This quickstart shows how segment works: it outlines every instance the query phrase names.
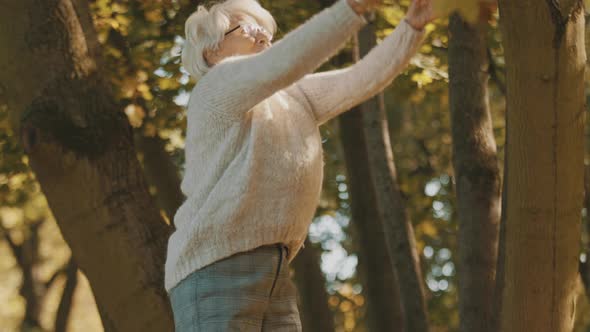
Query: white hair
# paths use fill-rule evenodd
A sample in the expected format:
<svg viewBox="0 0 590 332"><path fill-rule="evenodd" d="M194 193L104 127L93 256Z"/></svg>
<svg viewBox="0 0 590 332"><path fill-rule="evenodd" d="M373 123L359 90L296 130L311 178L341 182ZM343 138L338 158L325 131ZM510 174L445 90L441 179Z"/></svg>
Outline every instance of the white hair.
<svg viewBox="0 0 590 332"><path fill-rule="evenodd" d="M261 26L274 35L277 28L276 22L270 12L262 7L257 0L224 0L226 1L216 3L207 10L204 5L199 5L197 11L190 15L186 21L185 26L185 41L181 56L182 64L185 69L197 80L203 76L210 68L207 64L203 56L203 51L207 49L213 50L217 50L220 42L224 39L225 33L230 28L230 17L236 14L240 14L248 16L252 18Z"/></svg>

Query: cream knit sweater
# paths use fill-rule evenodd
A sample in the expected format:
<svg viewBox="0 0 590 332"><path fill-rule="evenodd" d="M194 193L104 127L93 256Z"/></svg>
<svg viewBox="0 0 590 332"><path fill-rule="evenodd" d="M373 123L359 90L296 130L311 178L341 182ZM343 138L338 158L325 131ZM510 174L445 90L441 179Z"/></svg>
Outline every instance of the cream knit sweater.
<svg viewBox="0 0 590 332"><path fill-rule="evenodd" d="M226 58L209 70L194 87L187 108L186 167L181 189L187 198L174 216L175 231L169 238L165 271L165 288L168 292L192 272L225 257L263 245L282 242L288 246L288 263L296 256L306 238L321 192L324 165L320 125L382 91L407 65L422 41L426 32L413 29L404 21L387 37L359 62L346 68L318 73L312 73L345 45L346 41L368 22L356 14L345 0L338 0L335 4L317 14L269 48L255 55L237 55Z"/></svg>

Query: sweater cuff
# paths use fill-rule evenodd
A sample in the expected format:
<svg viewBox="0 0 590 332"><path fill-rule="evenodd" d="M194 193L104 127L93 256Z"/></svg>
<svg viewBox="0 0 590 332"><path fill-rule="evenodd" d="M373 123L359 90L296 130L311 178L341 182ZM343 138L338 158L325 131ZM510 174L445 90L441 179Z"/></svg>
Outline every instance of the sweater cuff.
<svg viewBox="0 0 590 332"><path fill-rule="evenodd" d="M335 13L335 24L339 27L349 25L352 23L357 27L361 27L368 23L364 16L357 14L350 5L347 0L339 0L331 6Z"/></svg>
<svg viewBox="0 0 590 332"><path fill-rule="evenodd" d="M424 27L421 29L417 29L412 26L408 21L407 18L405 18L399 23L406 24L408 28L414 32L419 33L424 33L425 31L425 27Z"/></svg>

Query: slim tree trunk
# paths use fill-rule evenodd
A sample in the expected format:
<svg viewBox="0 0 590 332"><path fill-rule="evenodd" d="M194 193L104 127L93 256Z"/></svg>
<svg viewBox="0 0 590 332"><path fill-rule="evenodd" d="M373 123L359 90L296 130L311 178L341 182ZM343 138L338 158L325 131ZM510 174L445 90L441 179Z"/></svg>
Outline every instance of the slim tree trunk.
<svg viewBox="0 0 590 332"><path fill-rule="evenodd" d="M333 314L328 305L328 295L326 291L326 281L320 266L320 251L306 238L304 247L293 261L292 266L294 270L294 278L298 291L300 307L300 314L304 332L324 331L328 332L335 330Z"/></svg>
<svg viewBox="0 0 590 332"><path fill-rule="evenodd" d="M4 0L0 2L0 40L3 50L0 54L0 105L10 111L12 123L29 158L30 164L76 262L89 279L107 331L169 331L173 329L172 312L163 283L166 246L171 229L162 219L151 197L134 149L131 128L121 108L116 104L107 84L101 75L101 64L98 60L99 47L86 2L66 0L37 1L25 0L16 2Z"/></svg>
<svg viewBox="0 0 590 332"><path fill-rule="evenodd" d="M18 292L25 302L24 312L24 316L21 323L21 330L37 329L41 328L40 317L39 317L44 296L51 285L51 280L45 285L39 285L40 281L35 278L37 274L35 270L40 259L39 250L39 231L42 221L28 224L28 236L20 244L14 241L11 236L9 230L2 225L2 220L0 220L0 233L10 249L19 268L20 268L22 276L22 281Z"/></svg>
<svg viewBox="0 0 590 332"><path fill-rule="evenodd" d="M24 316L22 320L20 330L40 329L41 325L39 319L41 308L49 291L58 277L67 274L68 283L74 287L76 282L75 278L70 278L71 274L71 263L55 271L52 276L48 280L44 282L35 277L37 275L36 270L41 257L39 254L39 228L45 221L41 219L37 221L25 221L28 235L24 241L19 244L13 240L8 229L4 228L0 219L0 233L4 238L13 255L15 260L21 271L22 277L22 282L19 288L19 292L25 301ZM60 331L60 324L65 327L65 324L60 323L67 320L71 307L71 293L68 288L74 289L66 284L56 316L56 331Z"/></svg>
<svg viewBox="0 0 590 332"><path fill-rule="evenodd" d="M584 40L584 12L582 0L560 1L500 0L501 27L504 41L507 75L507 108L509 144L507 148L509 172L506 179L508 204L506 214L504 271L503 278L502 304L500 331L549 331L554 332L571 331L573 327L575 302L575 286L578 268L581 211L583 196L584 117L585 113L584 79L586 58Z"/></svg>
<svg viewBox="0 0 590 332"><path fill-rule="evenodd" d="M585 288L586 295L590 300L590 246L587 242L585 246L582 251L586 254L586 260L579 263L579 271L583 284ZM585 193L584 206L586 209L587 218L585 227L582 231L585 233L586 237L590 236L590 222L588 222L588 216L590 213L590 165L585 165L585 174L584 183Z"/></svg>
<svg viewBox="0 0 590 332"><path fill-rule="evenodd" d="M346 168L351 215L352 239L353 245L359 257L357 268L358 274L364 290L363 294L366 299L366 319L369 331L402 331L404 325L399 290L399 285L395 271L391 263L381 220L377 210L378 208L375 195L375 188L370 179L366 139L362 123L362 114L359 105L338 117L339 132ZM352 54L347 52L341 53L332 60L336 66L341 66L352 56L354 61L358 59L358 48L355 44Z"/></svg>
<svg viewBox="0 0 590 332"><path fill-rule="evenodd" d="M488 90L489 68L486 40L487 23L483 22L477 26L470 26L456 13L450 17L449 32L449 85L451 120L453 143L453 164L455 172L459 226L458 247L458 270L460 330L464 332L483 331L489 326L492 312L492 298L494 287L498 237L498 230L501 208L500 196L501 186L496 147L488 101Z"/></svg>
<svg viewBox="0 0 590 332"><path fill-rule="evenodd" d="M376 191L376 199L379 215L383 223L387 246L389 254L398 276L404 319L405 331L420 332L429 331L426 309L424 287L412 225L405 210L405 204L397 183L397 176L390 142L388 125L384 105L382 93L361 105L361 109L363 116L363 124L366 137L369 167L372 181ZM369 23L358 34L360 56L366 55L376 44L374 23Z"/></svg>
<svg viewBox="0 0 590 332"><path fill-rule="evenodd" d="M366 138L363 129L362 119L363 115L358 107L339 115L340 132L347 172L347 180L351 211L351 225L354 229L355 236L353 241L358 251L359 258L357 268L367 302L367 318L369 331L402 331L404 324L401 306L398 281L390 259L383 227L378 211L374 186L370 179Z"/></svg>
<svg viewBox="0 0 590 332"><path fill-rule="evenodd" d="M502 187L501 200L501 212L499 228L498 243L495 284L492 299L492 313L490 325L483 331L493 332L500 331L502 303L502 296L504 287L504 283L506 247L506 212L508 208L507 193L507 185L506 181L508 172L508 162L509 156L508 151L505 151ZM505 146L508 146L509 140L508 130L509 126L508 119L506 119L505 124L506 131Z"/></svg>
<svg viewBox="0 0 590 332"><path fill-rule="evenodd" d="M77 264L71 258L67 265L66 276L66 280L56 315L54 332L66 332L71 310L72 309L73 299L78 282L77 273L78 269Z"/></svg>

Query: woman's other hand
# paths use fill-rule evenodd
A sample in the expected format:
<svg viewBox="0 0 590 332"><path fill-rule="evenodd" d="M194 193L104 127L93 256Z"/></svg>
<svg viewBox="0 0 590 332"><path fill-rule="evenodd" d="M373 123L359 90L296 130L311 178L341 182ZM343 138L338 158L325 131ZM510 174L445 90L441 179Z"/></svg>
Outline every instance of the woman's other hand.
<svg viewBox="0 0 590 332"><path fill-rule="evenodd" d="M437 0L412 0L407 12L406 17L407 22L414 28L417 30L422 30L426 24L437 18L436 14L434 13L433 6L433 1Z"/></svg>

